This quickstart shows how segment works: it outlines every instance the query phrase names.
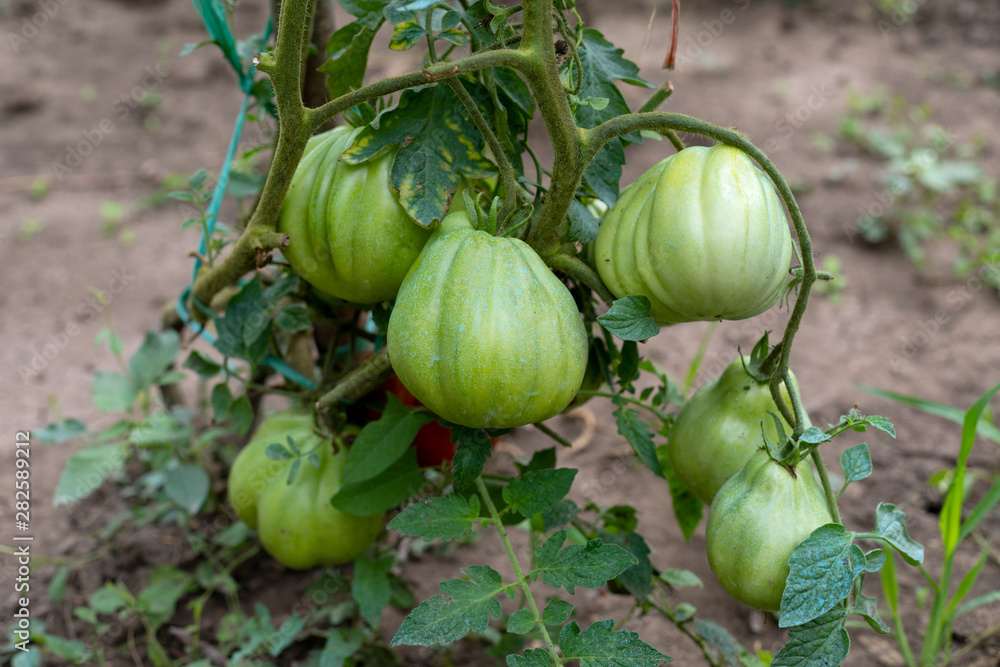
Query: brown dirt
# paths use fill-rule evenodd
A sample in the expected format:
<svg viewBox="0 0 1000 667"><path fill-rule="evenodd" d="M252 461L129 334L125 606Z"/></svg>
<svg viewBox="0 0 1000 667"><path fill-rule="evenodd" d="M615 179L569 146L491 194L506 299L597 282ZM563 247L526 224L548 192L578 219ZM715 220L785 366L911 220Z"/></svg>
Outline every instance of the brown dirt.
<svg viewBox="0 0 1000 667"><path fill-rule="evenodd" d="M894 244L870 249L849 233L862 209L876 200L875 164L850 151L822 154L809 143L814 130L834 135L848 89L869 92L879 85L934 107L936 120L966 141L978 132L987 138L986 170L998 177L996 120L1000 117L1000 90L977 84L956 90L930 74L943 71L975 77L997 67L998 11L991 1L924 2L915 23L883 25L865 3L813 3L793 12L776 3L723 0L686 5L681 32L681 67L669 76L676 90L666 107L747 132L791 179L813 185L799 200L819 257L837 254L849 281L839 306L819 297L811 303L793 353L794 368L814 423L832 422L857 403L865 413L884 414L897 425L898 439L866 433L876 468L870 480L851 486L843 504L849 529L870 529L877 501L891 501L907 509L910 534L928 547L927 565L934 572L940 559L936 511L942 499L925 484L930 474L955 463L959 427L862 393L854 382L966 407L1000 379L1000 301L974 280L920 275ZM0 389L4 433L35 428L65 414L98 426L108 422L90 403L93 371L115 364L106 349L92 345L105 314L89 307L91 286L110 292L115 326L131 352L190 276L188 253L198 242L194 231L177 233L185 212L178 206L138 209L135 201L155 189L165 175L219 167L240 102L234 76L210 47L178 60L181 46L207 38L190 3L180 0L139 3L65 0L36 34L26 29L16 52L6 36L0 79L0 132L5 158L0 165L0 265L3 277L0 364L8 373ZM774 650L784 637L769 619L760 632L751 631L748 611L724 595L705 563L703 528L686 545L672 519L665 485L627 458L606 406L591 402L598 417L597 436L585 450L564 456L562 464L580 468L573 495L605 505L626 502L636 505L657 566L691 568L706 582L704 590L685 590L682 596L750 645ZM47 556L84 553L97 545L88 535L123 506L107 488L71 509L51 507L52 491L73 445L36 446L32 448L34 550ZM669 3L661 2L653 30L647 34L649 4L637 0L613 11L592 3L593 24L641 64L645 76L658 84L668 76L658 68L666 49ZM139 579L151 564L186 560L173 531L146 529L117 547L113 557L75 570L69 586L74 596L86 595L107 578ZM280 622L315 575L290 575L260 556L243 567L244 600L263 600ZM422 600L466 564L504 561L497 542L486 538L473 546L408 564L403 570ZM740 346L747 350L765 329L781 330L786 311L773 311L756 319L719 325L698 382L720 371ZM683 374L706 325L692 323L664 331L643 352L675 374ZM701 664L694 648L666 623L652 616L630 621L627 626L682 665ZM893 642L866 630L857 630L848 665L901 665ZM602 592L577 594L581 624L626 614L625 601ZM0 16L2 35L19 34L42 7L37 1L8 0ZM44 584L53 568L41 566L33 579L33 613L65 630L66 609L44 603ZM999 622L1000 605L994 603L955 627L959 644ZM630 152L626 183L666 154L663 144L651 142ZM246 0L237 12L240 35L260 29L265 2ZM965 665L999 665L1000 640L993 638L956 662ZM61 180L53 178L53 163L89 141L93 150ZM970 463L995 475L1000 465L997 446L981 441ZM906 571L904 608L911 629L922 615L912 596L922 577ZM110 236L102 234L102 203L121 202L125 215ZM995 556L987 565L973 595L1000 588L1000 566ZM144 87L161 97L156 108L124 107L121 101ZM396 55L378 54L373 74L397 74L410 66ZM529 452L545 443L531 428L518 430L507 441ZM28 193L36 177L52 178L52 190L38 201ZM846 436L826 453L829 462L864 436ZM39 373L23 379L20 370L49 350ZM860 166L838 181L829 175L851 159ZM993 516L983 526L987 539L998 537L1000 520ZM962 573L979 554L969 547L957 562ZM6 578L0 608L10 610L14 591ZM430 652L410 651L406 664L427 664ZM0 494L4 517L12 516L12 492ZM575 434L581 424L562 418L554 426ZM12 440L7 435L3 469L11 470ZM628 88L629 101L638 107L644 92ZM25 240L20 231L32 223L42 230ZM485 664L482 657L459 658L458 664ZM386 628L397 628L399 615L387 614ZM509 465L509 455L499 454L497 466Z"/></svg>

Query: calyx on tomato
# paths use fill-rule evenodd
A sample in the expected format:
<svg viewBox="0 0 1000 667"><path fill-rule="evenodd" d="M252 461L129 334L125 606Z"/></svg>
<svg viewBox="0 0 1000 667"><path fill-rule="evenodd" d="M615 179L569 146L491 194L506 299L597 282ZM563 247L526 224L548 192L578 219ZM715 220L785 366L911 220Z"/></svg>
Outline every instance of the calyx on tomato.
<svg viewBox="0 0 1000 667"><path fill-rule="evenodd" d="M473 428L507 428L538 422L552 417L566 407L579 391L587 363L587 334L571 294L530 247L518 239L498 237L474 228L466 212L447 216L409 272L401 288L390 319L387 338L389 358L401 381L418 400L446 420Z"/></svg>
<svg viewBox="0 0 1000 667"><path fill-rule="evenodd" d="M346 451L334 452L332 440L325 440L315 433L312 415L301 411L284 411L264 420L233 463L229 478L228 499L238 516L258 532L263 548L278 561L290 568L303 569L319 565L335 565L349 562L362 553L373 543L381 530L384 514L357 516L335 509L329 501L340 488ZM268 445L275 443L286 445L290 436L303 454L314 450L321 464L317 468L307 461L301 461L292 483L288 483L292 461L276 460L265 455Z"/></svg>
<svg viewBox="0 0 1000 667"><path fill-rule="evenodd" d="M751 364L751 357L745 356L733 361L720 376L714 378L697 390L682 407L671 430L668 442L668 460L677 478L703 502L709 504L725 482L743 468L747 461L765 443L761 433L772 443L779 441L774 421L769 412L778 416L787 433L792 430L775 405L768 384L759 382L744 366ZM782 384L781 393L787 405L792 405L787 390Z"/></svg>
<svg viewBox="0 0 1000 667"><path fill-rule="evenodd" d="M778 612L789 569L787 563L793 550L818 527L831 522L824 494L816 481L809 463L803 462L790 469L772 460L765 449L755 453L741 470L722 486L712 503L706 526L706 539L709 564L726 591L734 598L754 608Z"/></svg>
<svg viewBox="0 0 1000 667"><path fill-rule="evenodd" d="M792 252L791 238L781 203L770 181L741 150L722 144L711 147L689 147L653 166L624 191L601 225L596 241L596 264L600 276L614 296L641 295L650 299L652 317L660 324L705 320L750 318L768 309L778 300L785 285Z"/></svg>

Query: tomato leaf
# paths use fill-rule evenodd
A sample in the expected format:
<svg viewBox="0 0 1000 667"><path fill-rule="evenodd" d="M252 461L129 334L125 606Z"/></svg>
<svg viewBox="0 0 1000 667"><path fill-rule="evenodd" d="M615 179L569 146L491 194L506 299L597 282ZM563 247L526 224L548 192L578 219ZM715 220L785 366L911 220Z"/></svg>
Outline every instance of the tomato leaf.
<svg viewBox="0 0 1000 667"><path fill-rule="evenodd" d="M213 387L210 399L214 417L214 423L219 424L223 423L228 419L231 407L234 399L230 389L225 382L220 382Z"/></svg>
<svg viewBox="0 0 1000 667"><path fill-rule="evenodd" d="M540 575L543 582L551 586L564 588L571 594L575 594L575 587L597 588L638 562L637 558L621 547L604 543L599 539L590 540L585 546L573 545L561 550L560 548L566 539L567 531L563 529L558 531L536 549L536 567L532 574L536 576Z"/></svg>
<svg viewBox="0 0 1000 667"><path fill-rule="evenodd" d="M666 583L673 588L684 587L694 587L703 588L704 584L698 576L689 570L678 569L674 568L667 568L658 574L658 578Z"/></svg>
<svg viewBox="0 0 1000 667"><path fill-rule="evenodd" d="M491 455L492 447L489 434L484 429L475 429L451 423L444 423L451 429L453 441L457 442L456 454L453 460L453 482L456 489L462 491L469 488L481 474L487 458Z"/></svg>
<svg viewBox="0 0 1000 667"><path fill-rule="evenodd" d="M381 22L381 15L375 26L370 26L361 20L348 23L332 34L326 46L327 61L318 67L319 71L326 74L326 87L330 95L330 99L334 99L362 86L370 49L374 37Z"/></svg>
<svg viewBox="0 0 1000 667"><path fill-rule="evenodd" d="M578 624L574 621L563 627L559 636L559 645L566 659L580 659L580 667L601 667L626 664L630 667L656 667L672 660L641 640L637 633L625 630L613 631L615 623L612 619L596 622L581 632Z"/></svg>
<svg viewBox="0 0 1000 667"><path fill-rule="evenodd" d="M633 555L639 561L625 570L616 578L627 591L641 602L645 601L652 589L652 564L650 558L651 550L642 536L634 531L620 535L608 532L604 530L598 530L598 536L607 543L619 546Z"/></svg>
<svg viewBox="0 0 1000 667"><path fill-rule="evenodd" d="M835 666L841 665L846 658L850 647L850 639L843 625L846 618L846 611L839 606L821 616L803 625L793 627L789 629L789 640L773 659L770 667L798 667Z"/></svg>
<svg viewBox="0 0 1000 667"><path fill-rule="evenodd" d="M580 509L574 501L567 499L563 499L545 510L541 514L543 531L547 532L553 529L567 524L577 517Z"/></svg>
<svg viewBox="0 0 1000 667"><path fill-rule="evenodd" d="M70 457L58 481L52 505L57 506L70 503L85 497L101 485L107 477L123 468L129 449L124 445L114 444L93 446L75 453Z"/></svg>
<svg viewBox="0 0 1000 667"><path fill-rule="evenodd" d="M622 407L623 402L616 397L615 401L620 407L613 413L615 417L619 434L626 438L641 461L659 477L665 478L664 474L656 455L656 449L650 428L640 417L636 410Z"/></svg>
<svg viewBox="0 0 1000 667"><path fill-rule="evenodd" d="M864 570L865 560L863 552L853 543L855 533L847 532L842 525L830 523L819 527L796 547L788 561L789 571L781 601L780 627L788 627L803 624L820 616L850 594L855 578Z"/></svg>
<svg viewBox="0 0 1000 667"><path fill-rule="evenodd" d="M924 547L910 538L905 527L905 514L901 511L896 509L895 505L887 503L881 503L877 506L876 515L876 523L874 534L882 538L899 551L905 560L913 566L923 562L924 552Z"/></svg>
<svg viewBox="0 0 1000 667"><path fill-rule="evenodd" d="M159 333L147 331L143 344L131 357L128 364L133 380L140 389L148 387L155 383L172 365L179 351L180 339L178 333L171 328Z"/></svg>
<svg viewBox="0 0 1000 667"><path fill-rule="evenodd" d="M714 621L707 619L694 619L694 630L725 660L723 664L734 665L750 665L758 663L741 660L747 652L731 633Z"/></svg>
<svg viewBox="0 0 1000 667"><path fill-rule="evenodd" d="M244 359L256 366L267 352L270 320L266 315L270 309L262 290L258 278L249 281L227 304L224 317L213 317L218 334L215 344L216 349L225 356Z"/></svg>
<svg viewBox="0 0 1000 667"><path fill-rule="evenodd" d="M129 411L138 394L139 390L132 378L122 374L103 371L96 371L92 387L92 396L94 404L100 411L108 413Z"/></svg>
<svg viewBox="0 0 1000 667"><path fill-rule="evenodd" d="M859 592L855 598L854 605L851 612L862 616L872 629L882 634L887 634L891 631L878 614L877 603L877 599Z"/></svg>
<svg viewBox="0 0 1000 667"><path fill-rule="evenodd" d="M388 607L392 596L392 589L388 574L395 562L394 556L390 554L374 560L364 555L358 556L354 561L354 575L351 585L351 595L358 604L360 615L374 628L379 628L383 610Z"/></svg>
<svg viewBox="0 0 1000 667"><path fill-rule="evenodd" d="M474 521L478 519L480 511L479 497L473 495L468 500L457 494L452 494L444 497L435 497L409 505L388 523L388 528L407 535L422 537L426 539L458 540L470 532Z"/></svg>
<svg viewBox="0 0 1000 667"><path fill-rule="evenodd" d="M486 178L496 172L495 166L482 154L485 141L449 87L440 84L419 89L403 91L398 105L380 113L378 127L367 126L361 131L353 146L344 153L342 159L349 164L360 164L372 158L387 146L401 145L392 166L391 183L399 192L400 203L410 217L423 227L430 227L446 213L463 175L469 179ZM488 109L488 99L482 86L463 78L462 82L484 112Z"/></svg>
<svg viewBox="0 0 1000 667"><path fill-rule="evenodd" d="M191 515L196 514L207 500L211 481L207 472L200 466L191 464L181 463L174 467L167 469L164 487L167 496Z"/></svg>
<svg viewBox="0 0 1000 667"><path fill-rule="evenodd" d="M548 624L553 625L560 625L566 622L572 614L575 608L572 604L566 601L558 599L553 599L548 602L543 612L543 621Z"/></svg>
<svg viewBox="0 0 1000 667"><path fill-rule="evenodd" d="M871 475L873 468L867 443L861 443L846 450L842 455L840 460L840 464L845 476L845 484L861 480Z"/></svg>
<svg viewBox="0 0 1000 667"><path fill-rule="evenodd" d="M535 625L531 610L526 608L522 608L514 612L508 619L507 628L508 631L516 634L526 634L533 630Z"/></svg>
<svg viewBox="0 0 1000 667"><path fill-rule="evenodd" d="M571 204L568 214L570 225L568 234L566 240L572 242L589 243L595 240L599 229L600 222L583 203L576 199L574 199Z"/></svg>
<svg viewBox="0 0 1000 667"><path fill-rule="evenodd" d="M521 478L512 480L510 484L502 490L502 494L511 511L520 513L528 516L545 510L565 497L569 491L578 470L569 468L560 468L527 472Z"/></svg>
<svg viewBox="0 0 1000 667"><path fill-rule="evenodd" d="M417 464L415 450L408 450L402 457L376 477L354 484L346 484L331 498L331 504L340 510L361 516L376 514L391 508L413 496L425 481L422 471Z"/></svg>
<svg viewBox="0 0 1000 667"><path fill-rule="evenodd" d="M301 303L292 303L281 308L275 315L275 325L279 328L290 333L307 331L312 328L312 323L309 318L309 314L305 305Z"/></svg>
<svg viewBox="0 0 1000 667"><path fill-rule="evenodd" d="M659 328L649 314L650 302L648 298L644 296L629 295L621 299L615 300L608 312L598 317L598 322L608 331L623 341L644 341L659 333Z"/></svg>
<svg viewBox="0 0 1000 667"><path fill-rule="evenodd" d="M657 458L664 476L667 480L672 500L673 512L684 537L686 541L690 539L701 520L703 512L703 502L679 480L671 467L667 453L668 445L657 447Z"/></svg>
<svg viewBox="0 0 1000 667"><path fill-rule="evenodd" d="M51 444L60 444L76 437L84 435L87 431L84 423L74 418L69 418L58 422L51 423L43 428L35 430L33 434L39 441Z"/></svg>
<svg viewBox="0 0 1000 667"><path fill-rule="evenodd" d="M394 394L388 393L385 409L380 419L366 424L349 450L342 477L345 484L357 484L376 477L400 458L414 440L420 428L425 424L433 420L430 416L407 409Z"/></svg>
<svg viewBox="0 0 1000 667"><path fill-rule="evenodd" d="M496 596L504 589L500 574L490 566L469 566L462 570L471 580L454 579L445 581L440 584L443 595L436 595L422 603L407 616L391 641L392 646L403 644L425 646L450 643L462 638L471 631L481 635L486 630L490 617L500 617L502 609Z"/></svg>

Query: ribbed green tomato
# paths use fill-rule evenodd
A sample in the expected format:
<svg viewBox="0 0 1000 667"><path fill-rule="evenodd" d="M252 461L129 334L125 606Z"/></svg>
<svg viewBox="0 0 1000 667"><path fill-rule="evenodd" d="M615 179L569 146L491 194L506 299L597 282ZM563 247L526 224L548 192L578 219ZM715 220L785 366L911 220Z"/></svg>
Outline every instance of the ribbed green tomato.
<svg viewBox="0 0 1000 667"><path fill-rule="evenodd" d="M416 224L400 205L390 183L390 172L396 150L391 150L363 164L349 165L340 161L341 154L352 145L359 129L342 126L312 138L293 177L280 214L277 230L289 235L292 243L281 251L299 275L320 290L349 302L373 303L394 298L405 275L432 232ZM463 206L459 192L457 205Z"/></svg>
<svg viewBox="0 0 1000 667"><path fill-rule="evenodd" d="M712 504L707 521L706 536L708 560L713 571L727 592L736 599L754 608L769 611L778 611L789 570L787 563L793 550L818 527L831 522L824 495L807 462L802 462L792 471L772 460L765 450L760 450L750 458L745 467L721 487Z"/></svg>
<svg viewBox="0 0 1000 667"><path fill-rule="evenodd" d="M706 504L710 504L721 486L743 468L749 458L763 445L762 430L771 442L776 442L777 435L774 422L768 411L778 415L787 433L792 431L772 399L768 384L757 382L746 370L740 359L736 359L718 376L704 385L683 405L670 433L668 451L670 465L679 480ZM787 391L783 384L781 390L787 406L792 406ZM750 363L750 357L744 357L743 361Z"/></svg>
<svg viewBox="0 0 1000 667"><path fill-rule="evenodd" d="M451 422L475 428L506 428L538 422L554 416L569 404L579 390L587 364L587 335L571 294L527 243L474 229L467 213L461 212L447 216L409 272L399 292L388 327L388 352L393 368L407 389L428 408Z"/></svg>
<svg viewBox="0 0 1000 667"><path fill-rule="evenodd" d="M651 315L658 323L669 324L688 321L750 318L768 309L778 300L786 283L792 251L791 239L782 205L770 181L741 150L721 144L711 147L690 147L656 164L625 190L602 224L596 240L596 264L602 279L617 299L634 294L648 297L651 303Z"/></svg>
<svg viewBox="0 0 1000 667"><path fill-rule="evenodd" d="M312 414L298 411L286 411L266 419L237 457L230 471L228 497L238 516L258 532L263 546L275 559L290 568L303 569L319 565L334 565L349 562L368 548L380 533L384 514L360 517L337 510L328 502L340 488L346 451L333 452L332 442L315 435ZM271 459L266 456L267 446L273 443L286 444L290 436L303 453L315 450L321 460L318 469L305 460L301 463L292 484L287 483L292 462Z"/></svg>

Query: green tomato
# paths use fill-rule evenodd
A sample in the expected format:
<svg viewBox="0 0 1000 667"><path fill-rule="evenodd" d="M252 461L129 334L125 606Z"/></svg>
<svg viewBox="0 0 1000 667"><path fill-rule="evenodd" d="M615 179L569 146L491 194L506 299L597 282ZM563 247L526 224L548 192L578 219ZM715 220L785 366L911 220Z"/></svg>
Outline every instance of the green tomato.
<svg viewBox="0 0 1000 667"><path fill-rule="evenodd" d="M711 148L689 147L655 165L624 191L605 219L596 238L596 262L601 278L617 299L630 295L646 296L651 302L651 316L660 324L705 320L750 318L768 309L778 300L785 286L792 253L791 238L781 203L770 181L741 150L720 143Z"/></svg>
<svg viewBox="0 0 1000 667"><path fill-rule="evenodd" d="M734 598L754 608L769 611L778 611L789 570L787 563L794 549L817 528L832 521L821 489L808 462L802 462L792 470L776 463L763 448L754 454L743 469L722 486L712 503L706 526L706 539L709 564L726 591Z"/></svg>
<svg viewBox="0 0 1000 667"><path fill-rule="evenodd" d="M286 411L265 419L233 463L229 478L228 499L239 517L258 532L263 546L276 560L292 569L304 569L319 565L335 565L349 562L362 553L374 542L382 527L384 514L360 517L343 512L330 505L330 499L340 488L346 451L333 452L332 442L315 434L312 414L299 411ZM320 465L316 467L306 460L302 460L292 484L287 484L292 461L267 458L266 451L269 444L278 443L286 445L290 436L302 452L316 451Z"/></svg>
<svg viewBox="0 0 1000 667"><path fill-rule="evenodd" d="M465 212L447 216L409 272L401 288L388 325L387 346L392 366L407 389L423 404L449 421L473 428L507 428L543 421L562 411L578 393L587 366L588 346L586 331L571 294L527 244L517 239L497 237L475 228Z"/></svg>
<svg viewBox="0 0 1000 667"><path fill-rule="evenodd" d="M669 435L668 457L671 468L682 483L706 504L710 504L721 486L743 468L749 458L763 445L762 431L771 442L778 441L774 420L767 412L777 414L787 434L792 431L773 401L768 384L757 382L746 370L742 362L750 363L750 357L733 360L722 374L702 386L682 407ZM787 390L782 384L781 390L787 406L792 406Z"/></svg>
<svg viewBox="0 0 1000 667"><path fill-rule="evenodd" d="M292 243L281 251L298 274L321 291L352 303L374 303L394 298L406 273L431 234L431 230L420 227L406 214L390 184L390 173L396 149L390 150L363 164L349 165L340 161L341 156L352 144L360 129L341 126L311 139L289 187L278 222L278 231L289 235ZM465 206L459 193L457 205Z"/></svg>

